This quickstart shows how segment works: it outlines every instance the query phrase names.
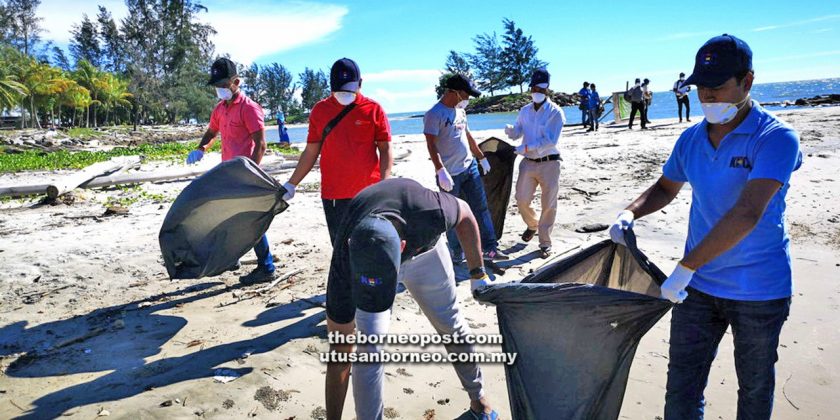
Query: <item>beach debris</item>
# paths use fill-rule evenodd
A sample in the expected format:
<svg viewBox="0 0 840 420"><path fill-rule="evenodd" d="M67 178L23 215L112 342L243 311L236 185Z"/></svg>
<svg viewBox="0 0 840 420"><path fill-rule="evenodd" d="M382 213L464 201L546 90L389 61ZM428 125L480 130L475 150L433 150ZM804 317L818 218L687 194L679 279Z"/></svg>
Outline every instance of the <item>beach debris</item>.
<svg viewBox="0 0 840 420"><path fill-rule="evenodd" d="M109 206L105 211L102 216L126 215L129 213L129 209L125 207L117 205L113 205L115 206Z"/></svg>
<svg viewBox="0 0 840 420"><path fill-rule="evenodd" d="M789 398L786 392L786 386L792 377L793 374L790 374L790 375L786 380L782 388L783 394L788 403L798 411L799 407Z"/></svg>
<svg viewBox="0 0 840 420"><path fill-rule="evenodd" d="M403 392L406 394L410 395L414 393L414 390L410 388L403 388Z"/></svg>
<svg viewBox="0 0 840 420"><path fill-rule="evenodd" d="M36 303L41 300L45 297L62 290L72 287L74 285L70 284L56 288L45 291L41 291L29 293L21 296L23 304L32 304ZM38 276L33 282L38 282L41 277L42 276Z"/></svg>
<svg viewBox="0 0 840 420"><path fill-rule="evenodd" d="M173 405L173 400L166 400L159 404L160 407L169 407Z"/></svg>
<svg viewBox="0 0 840 420"><path fill-rule="evenodd" d="M214 375L214 380L221 383L225 384L233 381L239 378L241 375L235 371L228 369L221 368L215 370Z"/></svg>
<svg viewBox="0 0 840 420"><path fill-rule="evenodd" d="M186 346L188 348L198 346L204 344L204 341L200 339L196 339L187 343Z"/></svg>
<svg viewBox="0 0 840 420"><path fill-rule="evenodd" d="M291 397L291 395L288 391L282 390L276 390L268 386L264 386L259 388L254 395L254 399L262 404L268 411L275 411L280 407L280 403L288 401Z"/></svg>
<svg viewBox="0 0 840 420"><path fill-rule="evenodd" d="M227 399L222 403L222 407L226 409L230 409L230 408L234 407L235 403L232 399Z"/></svg>
<svg viewBox="0 0 840 420"><path fill-rule="evenodd" d="M399 417L399 413L397 410L392 407L386 407L384 410L384 415L385 417L390 419L397 418Z"/></svg>
<svg viewBox="0 0 840 420"><path fill-rule="evenodd" d="M326 413L327 415L325 408L321 406L319 406L314 409L313 410L310 415L312 419L317 420L325 420L326 418Z"/></svg>
<svg viewBox="0 0 840 420"><path fill-rule="evenodd" d="M407 372L408 371L404 368L399 368L395 371L400 375L408 377L412 377L413 375Z"/></svg>
<svg viewBox="0 0 840 420"><path fill-rule="evenodd" d="M275 279L272 283L256 290L236 291L232 292L232 297L236 299L236 300L229 302L223 302L218 305L219 308L236 304L243 301L261 297L267 292L268 292L278 284L289 279L294 276L304 271L301 269L296 269ZM291 280L290 283L277 290L283 290L295 284Z"/></svg>
<svg viewBox="0 0 840 420"><path fill-rule="evenodd" d="M441 405L445 405L449 403L450 401L449 397L444 399L441 399L437 400L437 404Z"/></svg>
<svg viewBox="0 0 840 420"><path fill-rule="evenodd" d="M594 224L589 224L579 227L574 231L577 233L589 233L602 231L608 229L609 227L608 225L600 223L592 223Z"/></svg>
<svg viewBox="0 0 840 420"><path fill-rule="evenodd" d="M436 418L436 413L434 409L426 409L423 414L423 420L435 420Z"/></svg>
<svg viewBox="0 0 840 420"><path fill-rule="evenodd" d="M97 414L97 417L103 417L110 416L110 414L109 410L105 409L104 407L100 407L100 408Z"/></svg>
<svg viewBox="0 0 840 420"><path fill-rule="evenodd" d="M572 187L571 189L583 195L588 199L590 199L595 196L599 195L603 192L599 191L587 191L576 187Z"/></svg>

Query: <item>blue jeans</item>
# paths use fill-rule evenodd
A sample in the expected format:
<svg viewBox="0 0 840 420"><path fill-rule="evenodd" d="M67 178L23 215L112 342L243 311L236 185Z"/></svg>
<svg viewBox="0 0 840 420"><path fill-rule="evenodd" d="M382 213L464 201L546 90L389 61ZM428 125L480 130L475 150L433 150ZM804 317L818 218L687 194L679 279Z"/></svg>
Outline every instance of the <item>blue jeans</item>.
<svg viewBox="0 0 840 420"><path fill-rule="evenodd" d="M258 267L264 268L268 271L271 272L275 271L275 267L273 263L273 257L269 249L269 243L266 235L263 235L259 242L254 246L254 250L257 257L257 261Z"/></svg>
<svg viewBox="0 0 840 420"><path fill-rule="evenodd" d="M735 368L739 385L737 411L737 420L758 419L770 419L772 410L775 380L774 365L778 359L777 350L781 329L789 313L791 299L787 298L765 301L742 301L719 298L689 288L687 300L673 307L670 334L669 364L666 391L665 420L703 419L705 402L704 392L712 362L716 355L718 345L727 328L731 325L734 344Z"/></svg>
<svg viewBox="0 0 840 420"><path fill-rule="evenodd" d="M477 163L474 158L472 164L464 172L453 176L453 188L449 193L466 201L473 213L479 226L482 251L489 251L497 249L497 242L484 188L478 169ZM462 248L459 242L454 228L447 231L447 238L453 259L460 261L462 252Z"/></svg>
<svg viewBox="0 0 840 420"><path fill-rule="evenodd" d="M591 122L589 118L589 110L587 109L583 109L582 112L582 124L585 125L590 124Z"/></svg>

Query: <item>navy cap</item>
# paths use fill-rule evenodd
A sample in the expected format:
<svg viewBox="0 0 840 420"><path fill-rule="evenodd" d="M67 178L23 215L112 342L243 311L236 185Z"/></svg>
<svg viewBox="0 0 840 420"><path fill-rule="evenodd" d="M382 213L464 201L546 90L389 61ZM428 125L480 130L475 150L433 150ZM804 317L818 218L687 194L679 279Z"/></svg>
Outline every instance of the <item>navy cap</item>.
<svg viewBox="0 0 840 420"><path fill-rule="evenodd" d="M210 72L210 78L207 83L209 85L213 85L236 76L237 74L236 66L233 61L223 57L218 59L212 64Z"/></svg>
<svg viewBox="0 0 840 420"><path fill-rule="evenodd" d="M358 88L358 83L361 79L361 74L358 65L351 59L347 58L343 58L336 61L331 68L330 77L330 88L332 92L345 90L355 92ZM356 83L355 86L346 87L346 85L350 83Z"/></svg>
<svg viewBox="0 0 840 420"><path fill-rule="evenodd" d="M351 271L353 297L357 307L368 312L382 312L391 307L396 293L397 277L401 260L401 239L394 225L387 219L381 216L370 215L363 218L353 229L350 235L348 244L349 252L349 263Z"/></svg>
<svg viewBox="0 0 840 420"><path fill-rule="evenodd" d="M532 73L530 82L529 86L532 87L543 84L546 86L539 86L546 89L550 81L550 74L545 68L541 68L536 70Z"/></svg>
<svg viewBox="0 0 840 420"><path fill-rule="evenodd" d="M471 80L467 76L460 74L455 74L446 79L445 87L449 89L465 91L470 95L476 97L480 97L481 93L475 86Z"/></svg>
<svg viewBox="0 0 840 420"><path fill-rule="evenodd" d="M694 68L693 72L683 84L688 85L696 85L706 87L718 87L734 76L752 70L752 52L749 46L743 41L731 35L724 34L708 40L699 50L696 55Z"/></svg>

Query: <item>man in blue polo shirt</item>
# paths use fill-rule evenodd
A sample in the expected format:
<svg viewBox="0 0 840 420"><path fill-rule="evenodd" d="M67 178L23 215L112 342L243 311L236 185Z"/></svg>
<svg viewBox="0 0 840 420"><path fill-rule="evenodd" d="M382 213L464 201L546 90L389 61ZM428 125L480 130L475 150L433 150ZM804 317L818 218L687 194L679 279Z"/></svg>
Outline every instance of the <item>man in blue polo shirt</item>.
<svg viewBox="0 0 840 420"><path fill-rule="evenodd" d="M705 402L703 393L718 345L728 327L732 327L736 370L739 385L737 419L769 419L772 411L778 343L782 326L788 316L792 292L792 282L788 235L785 226L785 199L791 175L802 163L798 134L788 125L765 110L748 96L753 83L752 53L747 44L734 36L724 34L708 41L698 52L693 73L684 83L697 86L705 120L682 133L663 169L663 176L620 214L610 231L613 240L623 244L623 231L633 226L633 220L661 209L673 200L687 181L692 187L692 201L684 257L661 287L662 296L676 303L672 313L665 419L703 419Z"/></svg>

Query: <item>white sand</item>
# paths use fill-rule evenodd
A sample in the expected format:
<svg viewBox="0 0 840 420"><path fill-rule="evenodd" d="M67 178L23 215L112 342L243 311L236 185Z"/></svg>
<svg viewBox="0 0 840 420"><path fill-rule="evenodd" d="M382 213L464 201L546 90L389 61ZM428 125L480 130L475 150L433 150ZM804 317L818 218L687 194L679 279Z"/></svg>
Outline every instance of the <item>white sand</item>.
<svg viewBox="0 0 840 420"><path fill-rule="evenodd" d="M106 197L127 193L114 188L108 191L81 191L74 205L38 206L15 200L0 205L0 419L28 415L38 419L72 414L74 418L93 418L104 409L117 418L194 418L196 413L215 418L311 418L323 404L323 366L316 354L326 348L323 310L316 303L322 301L331 250L318 192L299 192L289 209L276 219L268 233L273 253L281 259L280 272L305 269L288 288L226 306L245 296L237 281L251 266L212 279L169 281L161 264L157 233L169 205L145 198L131 205L128 216L100 217ZM781 116L800 131L806 161L792 180L787 202L796 290L790 317L781 336L774 419L836 418L834 401L840 393L840 199L840 117L840 107L782 112ZM664 161L679 133L689 125L660 119L646 132L604 127L597 135L578 128L567 129L562 136L563 171L554 246L557 252L606 237L606 233L578 234L573 229L589 222L610 223L617 212L659 176ZM434 409L431 418L446 419L461 416L469 403L450 365L387 365L385 402L400 418L417 419ZM641 340L625 395L622 418L651 419L662 415L667 367L669 316L665 317ZM686 189L670 207L637 223L640 248L668 274L682 253L691 193ZM737 389L730 334L726 334L706 388L708 418L734 419ZM435 176L420 135L395 137L395 148L414 151L407 160L396 165L394 175L413 178L432 188ZM396 297L392 333L432 333L432 329L407 292ZM457 289L471 326L480 333L498 332L494 309L476 304L471 297L465 281ZM484 366L487 394L505 418L510 418L503 366ZM525 256L536 249L536 240L523 248L517 238L525 226L511 205L500 249L516 247L513 256ZM285 391L273 412L253 397L264 386ZM141 190L173 198L187 183L144 184ZM51 173L0 174L0 184L51 178ZM508 271L504 279L517 280L546 261L536 258ZM236 370L243 376L227 384L213 382L214 370L221 367ZM474 133L477 138L502 135L502 129ZM344 417L352 419L353 403L348 394ZM319 182L319 174L311 173L303 183ZM67 286L39 299L36 294ZM90 337L68 345L67 339ZM589 198L571 187L591 192Z"/></svg>

